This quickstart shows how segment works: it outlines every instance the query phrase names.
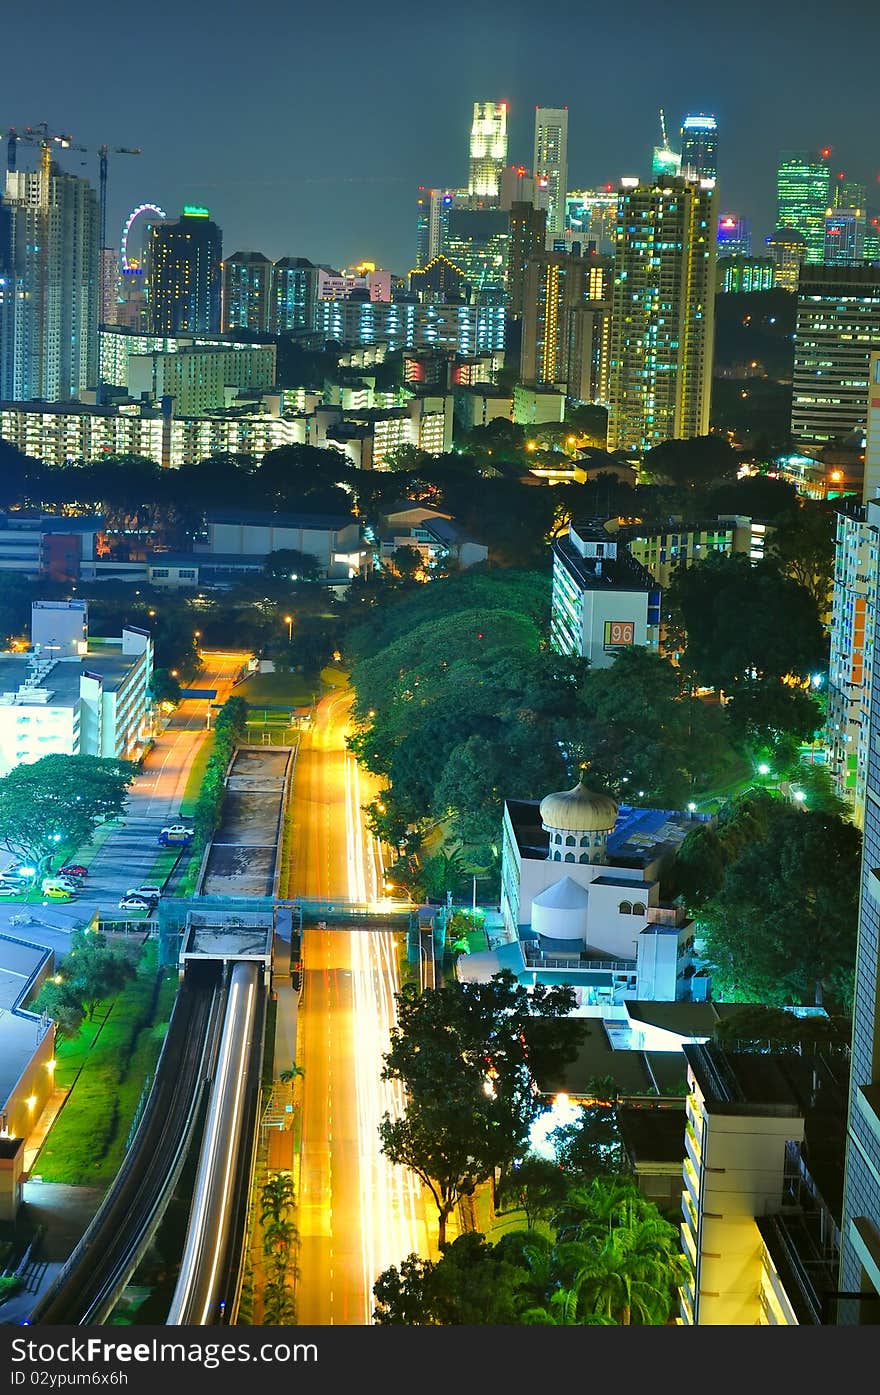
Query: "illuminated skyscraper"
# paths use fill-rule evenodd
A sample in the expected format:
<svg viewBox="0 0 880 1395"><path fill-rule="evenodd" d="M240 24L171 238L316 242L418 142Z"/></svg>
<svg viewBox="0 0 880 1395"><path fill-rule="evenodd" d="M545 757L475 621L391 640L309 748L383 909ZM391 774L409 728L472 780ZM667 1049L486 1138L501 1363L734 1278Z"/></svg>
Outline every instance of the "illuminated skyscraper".
<svg viewBox="0 0 880 1395"><path fill-rule="evenodd" d="M211 220L208 209L187 205L178 221L159 224L152 230L150 244L149 290L148 295L151 332L155 334L216 333L220 331L222 235L220 228Z"/></svg>
<svg viewBox="0 0 880 1395"><path fill-rule="evenodd" d="M822 263L824 255L825 233L825 214L829 204L829 149L814 156L808 153L784 152L777 170L777 227L794 229L803 236L806 244L805 260L809 263Z"/></svg>
<svg viewBox="0 0 880 1395"><path fill-rule="evenodd" d="M420 185L417 200L417 218L416 267L425 266L443 252L449 212L454 203L454 192L448 189L430 189Z"/></svg>
<svg viewBox="0 0 880 1395"><path fill-rule="evenodd" d="M474 102L473 119L470 138L470 156L468 194L486 198L498 198L502 173L507 161L507 103L486 103Z"/></svg>
<svg viewBox="0 0 880 1395"><path fill-rule="evenodd" d="M681 130L681 174L692 179L717 179L717 121L713 115L698 114L685 116Z"/></svg>
<svg viewBox="0 0 880 1395"><path fill-rule="evenodd" d="M98 199L88 180L64 172L51 161L48 148L43 150L37 171L9 171L4 198L0 201L0 262L0 344L0 398L11 400L39 399L57 402L75 397L84 389L97 386L100 283Z"/></svg>
<svg viewBox="0 0 880 1395"><path fill-rule="evenodd" d="M858 208L865 209L867 205L867 186L862 183L848 179L844 173L840 172L836 176L833 182L833 192L832 205L836 208Z"/></svg>
<svg viewBox="0 0 880 1395"><path fill-rule="evenodd" d="M774 287L793 292L797 291L800 274L806 255L806 239L794 228L780 228L765 239L765 244L774 264Z"/></svg>
<svg viewBox="0 0 880 1395"><path fill-rule="evenodd" d="M565 201L566 197L568 109L536 107L535 122L533 171L540 188L546 180L546 203L547 220L546 229L547 245L551 246L554 239L562 237L565 229Z"/></svg>
<svg viewBox="0 0 880 1395"><path fill-rule="evenodd" d="M523 318L520 376L523 383L561 386L569 397L586 402L606 400L612 269L611 259L596 256L580 257L566 253L545 253L529 262L524 279Z"/></svg>
<svg viewBox="0 0 880 1395"><path fill-rule="evenodd" d="M315 306L317 294L318 268L305 258L288 258L277 260L272 268L270 332L276 334L314 328Z"/></svg>
<svg viewBox="0 0 880 1395"><path fill-rule="evenodd" d="M660 112L661 145L653 147L652 164L651 174L653 178L663 175L678 176L681 172L681 153L671 149L668 139L664 112L661 107Z"/></svg>
<svg viewBox="0 0 880 1395"><path fill-rule="evenodd" d="M534 208L532 204L524 201L512 203L509 220L508 264L507 273L508 313L512 319L521 319L523 312L524 281L528 264L546 249L546 209Z"/></svg>
<svg viewBox="0 0 880 1395"><path fill-rule="evenodd" d="M748 257L751 253L751 229L747 220L737 215L728 213L719 215L717 233L718 257Z"/></svg>
<svg viewBox="0 0 880 1395"><path fill-rule="evenodd" d="M619 191L612 310L609 386L608 449L645 450L671 438L688 438L708 434L714 316L716 217L714 182L662 177L652 184L640 184L636 179L623 180Z"/></svg>
<svg viewBox="0 0 880 1395"><path fill-rule="evenodd" d="M615 246L618 195L616 187L607 185L600 189L573 191L566 194L566 211L565 228L573 240L581 241L584 245L589 241L594 242L597 254L613 254Z"/></svg>
<svg viewBox="0 0 880 1395"><path fill-rule="evenodd" d="M826 211L825 224L824 261L826 265L858 265L864 260L864 243L866 228L866 212L864 207L848 207L840 205Z"/></svg>
<svg viewBox="0 0 880 1395"><path fill-rule="evenodd" d="M260 252L237 252L222 262L222 330L243 329L264 333L268 332L270 323L271 282L273 263Z"/></svg>

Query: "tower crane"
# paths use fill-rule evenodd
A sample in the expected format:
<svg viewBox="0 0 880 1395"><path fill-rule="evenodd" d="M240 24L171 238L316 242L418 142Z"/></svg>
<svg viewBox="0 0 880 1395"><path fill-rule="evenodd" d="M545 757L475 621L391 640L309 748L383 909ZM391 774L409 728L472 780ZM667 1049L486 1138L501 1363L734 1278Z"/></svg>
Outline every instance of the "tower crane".
<svg viewBox="0 0 880 1395"><path fill-rule="evenodd" d="M17 148L20 143L40 147L43 153L41 158L48 165L53 147L87 153L95 148L74 143L71 136L50 131L44 121L34 127L10 128L0 133L7 141L7 167L10 172L17 169ZM137 155L142 153L141 148L118 147L102 144L97 148L99 166L100 248L106 248L108 169L109 154L126 154Z"/></svg>

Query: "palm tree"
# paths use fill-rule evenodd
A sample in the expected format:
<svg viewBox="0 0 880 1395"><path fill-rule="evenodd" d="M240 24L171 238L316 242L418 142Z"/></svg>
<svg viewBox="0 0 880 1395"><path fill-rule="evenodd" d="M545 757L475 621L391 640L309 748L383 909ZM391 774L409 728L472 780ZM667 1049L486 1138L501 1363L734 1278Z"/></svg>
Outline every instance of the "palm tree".
<svg viewBox="0 0 880 1395"><path fill-rule="evenodd" d="M294 1205L295 1197L292 1175L287 1172L278 1172L271 1175L263 1185L261 1192L260 1224L265 1225L268 1220L280 1222L286 1218L286 1214Z"/></svg>
<svg viewBox="0 0 880 1395"><path fill-rule="evenodd" d="M303 1067L294 1062L291 1067L280 1073L279 1078L280 1082L285 1083L291 1083L297 1078L303 1078L305 1073Z"/></svg>

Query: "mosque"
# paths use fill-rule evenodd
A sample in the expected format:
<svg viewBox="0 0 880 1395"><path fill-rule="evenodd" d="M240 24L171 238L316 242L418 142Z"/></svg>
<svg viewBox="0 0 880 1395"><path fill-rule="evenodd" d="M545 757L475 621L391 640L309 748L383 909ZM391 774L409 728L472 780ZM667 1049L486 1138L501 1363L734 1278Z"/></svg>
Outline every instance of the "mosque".
<svg viewBox="0 0 880 1395"><path fill-rule="evenodd" d="M506 942L487 952L469 956L469 963L459 966L467 978L488 977L504 962L526 985L567 983L575 988L580 1009L598 1014L631 998L646 1001L705 1001L710 986L694 954L694 928L681 906L661 902L661 876L688 832L708 815L621 805L607 794L589 789L582 776L573 789L550 793L539 801L505 800L503 822L501 896Z"/></svg>

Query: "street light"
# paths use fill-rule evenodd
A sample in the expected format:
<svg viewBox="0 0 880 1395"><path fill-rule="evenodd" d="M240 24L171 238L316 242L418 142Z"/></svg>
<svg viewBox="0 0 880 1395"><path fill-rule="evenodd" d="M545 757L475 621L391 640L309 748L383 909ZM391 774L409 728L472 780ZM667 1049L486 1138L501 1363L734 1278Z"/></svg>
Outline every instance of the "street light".
<svg viewBox="0 0 880 1395"><path fill-rule="evenodd" d="M292 629L293 617L290 615L285 615L284 620L288 628L288 643L290 646L292 639Z"/></svg>

